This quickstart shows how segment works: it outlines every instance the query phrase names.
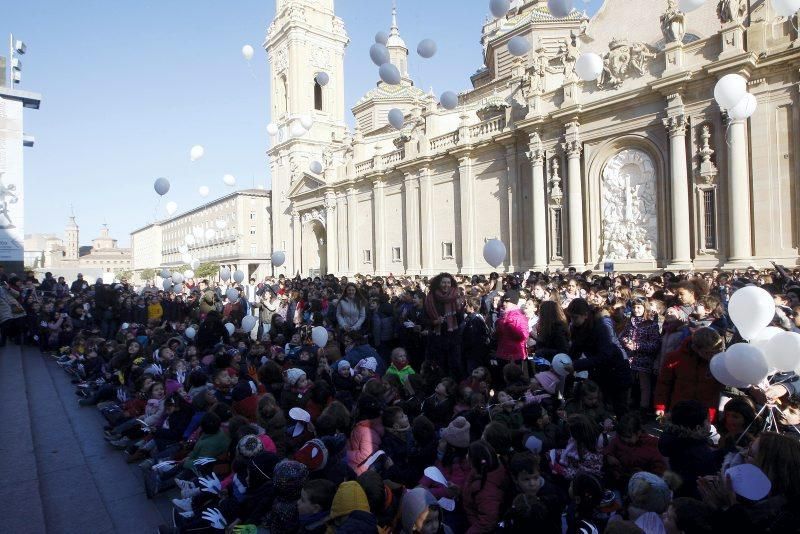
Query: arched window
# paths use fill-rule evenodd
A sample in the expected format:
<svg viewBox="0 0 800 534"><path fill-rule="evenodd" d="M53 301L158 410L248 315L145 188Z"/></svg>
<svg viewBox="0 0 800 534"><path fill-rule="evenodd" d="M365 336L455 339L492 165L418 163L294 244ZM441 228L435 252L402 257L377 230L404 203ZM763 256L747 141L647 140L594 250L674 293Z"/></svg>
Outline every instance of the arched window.
<svg viewBox="0 0 800 534"><path fill-rule="evenodd" d="M323 109L322 87L316 80L314 83L314 108L318 111L322 111Z"/></svg>

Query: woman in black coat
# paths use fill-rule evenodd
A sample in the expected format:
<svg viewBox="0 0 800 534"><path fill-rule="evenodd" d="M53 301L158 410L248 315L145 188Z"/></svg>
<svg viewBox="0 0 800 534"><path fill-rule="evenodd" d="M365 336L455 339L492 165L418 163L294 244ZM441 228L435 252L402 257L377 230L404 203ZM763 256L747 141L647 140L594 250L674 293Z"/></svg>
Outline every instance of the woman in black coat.
<svg viewBox="0 0 800 534"><path fill-rule="evenodd" d="M201 324L198 330L195 341L200 354L204 354L211 350L215 345L221 341L227 345L229 342L229 334L222 322L219 312L212 310L207 315L205 319Z"/></svg>

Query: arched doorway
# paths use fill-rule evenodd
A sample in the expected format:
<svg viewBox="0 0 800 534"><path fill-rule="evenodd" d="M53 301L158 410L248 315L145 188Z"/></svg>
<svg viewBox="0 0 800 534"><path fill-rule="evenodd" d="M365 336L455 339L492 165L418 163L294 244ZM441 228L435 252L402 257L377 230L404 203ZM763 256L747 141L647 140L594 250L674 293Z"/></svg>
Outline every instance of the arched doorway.
<svg viewBox="0 0 800 534"><path fill-rule="evenodd" d="M325 228L320 220L316 219L310 219L303 225L302 240L302 269L301 274L304 276L320 276L327 273L327 238Z"/></svg>

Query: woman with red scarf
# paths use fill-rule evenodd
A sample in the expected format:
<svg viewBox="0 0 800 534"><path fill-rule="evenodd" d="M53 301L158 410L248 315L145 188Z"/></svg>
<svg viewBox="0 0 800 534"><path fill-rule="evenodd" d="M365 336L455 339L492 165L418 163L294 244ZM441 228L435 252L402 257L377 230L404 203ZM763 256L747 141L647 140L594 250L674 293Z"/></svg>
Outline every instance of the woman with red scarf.
<svg viewBox="0 0 800 534"><path fill-rule="evenodd" d="M425 299L425 311L427 318L431 325L431 334L428 345L428 359L436 359L446 375L454 378L457 382L464 378L463 364L461 360L460 341L461 335L460 326L464 319L464 301L454 278L450 273L442 273L430 280L430 290Z"/></svg>

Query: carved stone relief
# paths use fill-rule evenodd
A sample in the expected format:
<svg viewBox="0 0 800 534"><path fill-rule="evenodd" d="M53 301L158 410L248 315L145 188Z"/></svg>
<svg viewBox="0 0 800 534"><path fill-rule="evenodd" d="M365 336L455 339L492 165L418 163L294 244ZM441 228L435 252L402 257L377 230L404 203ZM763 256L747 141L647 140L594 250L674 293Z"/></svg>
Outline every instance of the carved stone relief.
<svg viewBox="0 0 800 534"><path fill-rule="evenodd" d="M651 59L656 57L647 44L642 42L629 43L626 39L614 38L609 45L610 50L604 57L604 69L597 83L599 88L609 87L618 88L624 80L634 74L643 75L648 69L648 64Z"/></svg>
<svg viewBox="0 0 800 534"><path fill-rule="evenodd" d="M608 161L603 169L601 183L602 243L602 256L604 260L653 260L656 256L658 237L655 169L651 157L641 150L628 149L620 152Z"/></svg>
<svg viewBox="0 0 800 534"><path fill-rule="evenodd" d="M741 23L747 15L748 8L748 4L747 0L720 0L717 6L717 13L720 20L723 24L732 23Z"/></svg>
<svg viewBox="0 0 800 534"><path fill-rule="evenodd" d="M685 14L678 8L675 0L668 0L666 12L661 15L661 24L662 32L667 43L674 42L682 42L686 31Z"/></svg>

